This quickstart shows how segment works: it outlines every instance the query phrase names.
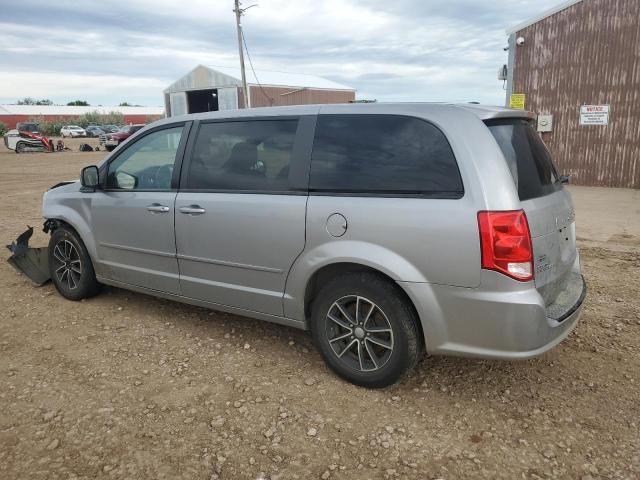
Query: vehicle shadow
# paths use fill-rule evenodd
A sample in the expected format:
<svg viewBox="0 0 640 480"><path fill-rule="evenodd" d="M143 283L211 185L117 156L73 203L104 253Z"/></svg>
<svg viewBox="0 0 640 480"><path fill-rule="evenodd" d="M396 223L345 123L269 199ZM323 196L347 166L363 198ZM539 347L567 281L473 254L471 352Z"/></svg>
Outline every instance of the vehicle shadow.
<svg viewBox="0 0 640 480"><path fill-rule="evenodd" d="M223 312L190 305L107 286L102 296L104 302L118 304L125 302L142 310L148 315L169 318L177 327L191 331L193 335L234 343L262 344L261 355L268 360L294 369L299 361L299 354L304 351L306 373L327 381L335 381L335 376L325 365L308 332L290 327ZM493 396L505 392L531 394L542 384L552 382L560 375L564 376L571 375L573 368L570 363L565 361L561 346L539 357L528 360L512 361L488 360L424 355L412 373L395 385L383 390L398 395L409 394L417 389L423 392L435 392L470 400L489 395Z"/></svg>

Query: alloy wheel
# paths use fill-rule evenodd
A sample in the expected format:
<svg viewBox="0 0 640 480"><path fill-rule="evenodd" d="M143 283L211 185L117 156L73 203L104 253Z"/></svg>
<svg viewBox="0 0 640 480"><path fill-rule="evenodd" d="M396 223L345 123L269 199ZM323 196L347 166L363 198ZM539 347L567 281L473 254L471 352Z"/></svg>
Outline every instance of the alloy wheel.
<svg viewBox="0 0 640 480"><path fill-rule="evenodd" d="M53 253L55 272L56 277L60 285L66 285L70 291L78 288L82 273L82 265L78 251L74 245L69 240L62 240L55 245Z"/></svg>
<svg viewBox="0 0 640 480"><path fill-rule="evenodd" d="M326 332L329 343L333 352L341 362L349 367L362 372L370 372L380 369L387 363L393 352L394 344L393 330L387 317L380 307L372 301L364 297L356 295L349 295L336 300L330 307L326 316Z"/></svg>

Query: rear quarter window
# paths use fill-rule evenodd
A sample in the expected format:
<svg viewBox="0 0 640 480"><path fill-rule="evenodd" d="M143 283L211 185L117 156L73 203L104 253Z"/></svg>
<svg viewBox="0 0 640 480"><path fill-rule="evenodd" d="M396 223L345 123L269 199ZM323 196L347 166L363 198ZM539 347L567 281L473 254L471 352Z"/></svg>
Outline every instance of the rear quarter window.
<svg viewBox="0 0 640 480"><path fill-rule="evenodd" d="M562 189L562 185L560 181L550 153L531 121L523 119L506 119L485 122L499 146L504 156L518 191L519 197L522 201L544 196Z"/></svg>
<svg viewBox="0 0 640 480"><path fill-rule="evenodd" d="M371 115L319 115L316 130L311 161L310 190L318 192L333 192L375 194L425 194L446 198L460 198L463 193L463 186L454 154L444 134L435 126L418 118L394 115Z"/></svg>

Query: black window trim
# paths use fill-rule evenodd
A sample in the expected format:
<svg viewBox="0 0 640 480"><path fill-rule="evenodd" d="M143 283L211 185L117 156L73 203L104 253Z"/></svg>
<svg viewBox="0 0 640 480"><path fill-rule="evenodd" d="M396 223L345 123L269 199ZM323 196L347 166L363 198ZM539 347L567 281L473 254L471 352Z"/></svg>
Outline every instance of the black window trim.
<svg viewBox="0 0 640 480"><path fill-rule="evenodd" d="M193 122L191 121L182 121L173 123L159 125L149 129L140 135L136 135L141 129L134 133L136 137L132 138L133 142L108 159L99 170L99 175L101 190L108 192L177 192L179 183L181 169L183 161L186 146ZM107 188L107 178L110 165L121 155L138 142L149 135L159 131L171 129L182 126L183 130L176 154L170 189L131 189Z"/></svg>
<svg viewBox="0 0 640 480"><path fill-rule="evenodd" d="M311 147L315 132L316 114L307 115L286 115L252 116L199 120L194 123L187 147L182 167L185 174L180 176L179 192L200 193L247 194L284 195L304 196L308 195L308 189ZM231 189L195 189L187 187L187 177L197 137L203 124L260 121L275 121L297 120L298 121L291 158L289 178L289 190L272 190L250 189L245 190Z"/></svg>
<svg viewBox="0 0 640 480"><path fill-rule="evenodd" d="M553 184L549 184L553 187L541 195L524 199L520 199L521 202L524 202L541 198L554 194L564 189L564 186L561 181L558 173L557 168L546 143L542 140L544 146L547 150L551 158L551 163L553 170L553 172L557 179ZM534 119L521 117L505 117L503 118L489 119L484 121L486 127L505 125L513 125L514 122L521 122L526 123L535 129ZM492 133L493 140L498 144ZM498 148L502 151L501 147L498 145ZM536 131L537 136L540 133Z"/></svg>
<svg viewBox="0 0 640 480"><path fill-rule="evenodd" d="M314 196L366 197L397 198L420 198L433 199L456 200L462 199L465 194L465 190L464 181L456 155L448 138L441 128L434 123L422 117L407 114L387 113L329 113L323 114L321 113L316 116L349 117L382 116L389 117L398 117L415 119L428 124L440 132L451 150L460 181L461 190L451 191L401 191L377 190L358 190L336 189L312 189L310 183L309 177L309 195ZM315 132L314 134L314 143L312 146L311 157L315 144ZM309 176L311 169L311 162L309 168Z"/></svg>

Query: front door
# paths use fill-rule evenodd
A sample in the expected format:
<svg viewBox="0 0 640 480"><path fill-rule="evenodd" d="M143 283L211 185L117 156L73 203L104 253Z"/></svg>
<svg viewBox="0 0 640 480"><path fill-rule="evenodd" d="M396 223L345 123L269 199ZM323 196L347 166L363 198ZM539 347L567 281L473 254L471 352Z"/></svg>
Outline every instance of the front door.
<svg viewBox="0 0 640 480"><path fill-rule="evenodd" d="M92 223L97 246L96 273L101 277L111 280L164 292L180 294L180 287L176 255L174 221L174 209L177 181L174 177L174 167L179 151L184 150L185 124L179 124L159 128L142 136L129 145L109 162L104 189L96 192L92 199L91 207Z"/></svg>
<svg viewBox="0 0 640 480"><path fill-rule="evenodd" d="M182 295L218 304L274 315L282 315L284 287L289 269L305 246L305 216L307 197L303 189L295 190L296 178L305 176L299 168L300 148L296 147L296 134L300 121L296 118L266 120L249 120L201 123L187 169L181 181L181 188L176 200L176 238Z"/></svg>

